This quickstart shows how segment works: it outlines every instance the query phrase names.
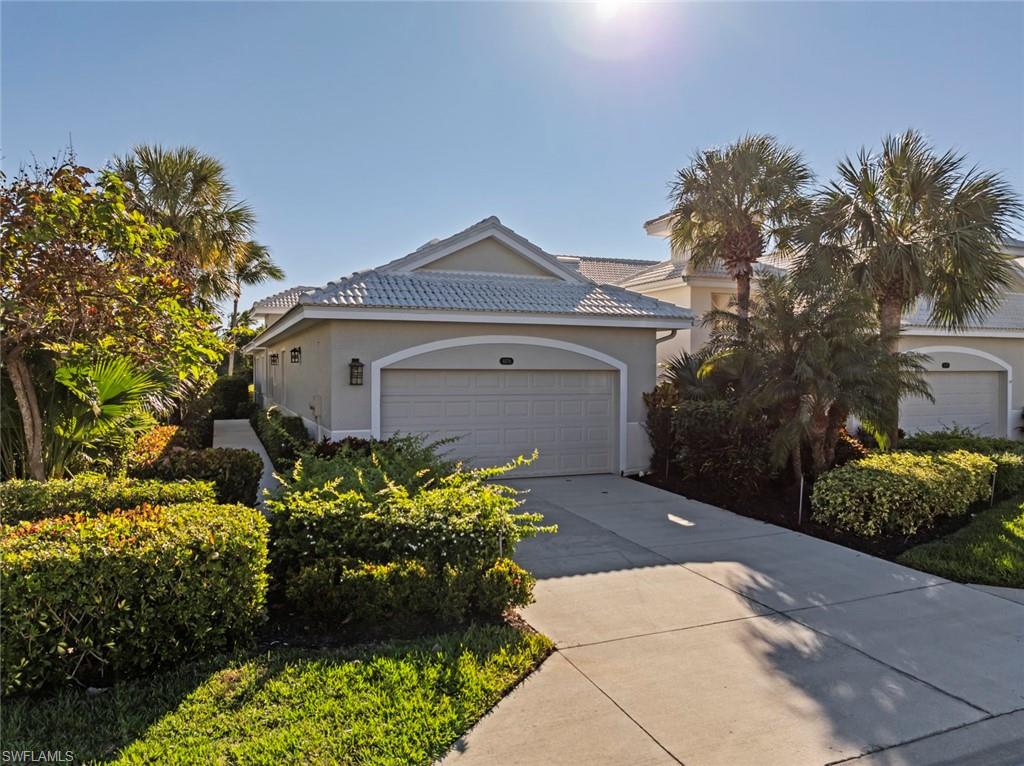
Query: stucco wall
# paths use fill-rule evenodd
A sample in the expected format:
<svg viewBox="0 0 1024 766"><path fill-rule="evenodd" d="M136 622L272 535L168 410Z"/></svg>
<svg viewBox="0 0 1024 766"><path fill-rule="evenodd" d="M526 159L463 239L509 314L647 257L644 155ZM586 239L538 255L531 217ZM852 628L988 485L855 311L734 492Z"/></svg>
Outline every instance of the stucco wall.
<svg viewBox="0 0 1024 766"><path fill-rule="evenodd" d="M325 383L332 366L332 348L330 328L326 323L317 323L298 331L285 339L272 341L266 350L254 354L255 380L262 392L265 404L278 404L288 411L304 418L312 435L321 436L329 432L332 417L330 389ZM302 351L300 364L290 362L290 350L298 346ZM279 362L275 367L269 364L270 353L279 353Z"/></svg>
<svg viewBox="0 0 1024 766"><path fill-rule="evenodd" d="M309 405L319 396L322 421L333 437L370 434L373 405L371 362L407 348L446 339L486 335L526 336L566 342L592 349L624 363L627 368L626 422L627 470L646 470L649 446L642 427L645 411L642 394L654 388L656 375L654 329L533 325L500 325L465 323L346 320L322 320L282 341L270 345L282 355L277 375L285 377L283 388L275 383L274 375L264 390L266 399L302 416L310 417ZM489 343L481 345L452 348L402 360L397 368L538 369L610 369L609 365L588 357L560 350L514 343ZM364 386L349 386L349 361L356 357L366 365ZM303 365L290 365L286 351L296 345L303 346ZM515 359L512 367L501 366L499 360L503 355Z"/></svg>
<svg viewBox="0 0 1024 766"><path fill-rule="evenodd" d="M550 277L551 273L491 238L488 238L465 247L456 252L420 267L423 270L445 270L472 271Z"/></svg>

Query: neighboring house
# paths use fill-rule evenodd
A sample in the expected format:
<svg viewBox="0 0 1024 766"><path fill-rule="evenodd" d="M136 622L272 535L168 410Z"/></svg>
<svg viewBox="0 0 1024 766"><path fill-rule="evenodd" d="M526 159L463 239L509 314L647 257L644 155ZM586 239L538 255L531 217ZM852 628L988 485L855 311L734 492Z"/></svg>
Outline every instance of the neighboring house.
<svg viewBox="0 0 1024 766"><path fill-rule="evenodd" d="M650 263L551 255L491 217L445 240L432 241L404 257L319 287L296 287L256 303L252 312L268 326L243 349L253 355L256 391L263 401L305 418L311 432L321 437L385 437L396 432L427 433L436 438L459 437L450 447L452 456L490 465L539 450L539 459L518 475L539 475L642 471L648 467L649 444L642 426L645 413L643 395L656 385L657 337L691 327L691 310L613 285Z"/></svg>
<svg viewBox="0 0 1024 766"><path fill-rule="evenodd" d="M955 333L928 323L929 307L922 303L904 317L901 350L912 350L928 355L927 376L935 402L920 398L906 399L901 405L900 426L908 432L939 429L953 426L966 427L986 435L1017 438L1024 401L1024 268L1024 242L1007 240L1007 254L1017 259L1018 275L999 308L983 320ZM659 363L683 351L696 351L708 341L708 330L699 326L700 317L712 308L727 308L735 293L735 283L721 270L692 270L683 254L673 253L671 259L648 266L617 282L632 290L692 309L698 322L692 330L680 331L676 338L658 345ZM647 234L668 239L672 220L668 214L644 223ZM755 290L757 274L785 272L781 269L764 263L755 267Z"/></svg>

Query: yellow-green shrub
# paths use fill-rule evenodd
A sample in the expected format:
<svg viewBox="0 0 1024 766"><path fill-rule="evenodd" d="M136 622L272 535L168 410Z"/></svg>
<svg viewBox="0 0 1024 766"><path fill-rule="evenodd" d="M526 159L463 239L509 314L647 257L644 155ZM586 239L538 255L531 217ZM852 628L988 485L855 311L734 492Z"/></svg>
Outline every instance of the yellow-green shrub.
<svg viewBox="0 0 1024 766"><path fill-rule="evenodd" d="M812 515L815 520L836 529L868 537L912 534L931 525L938 517L964 514L974 502L988 499L989 487L996 467L994 462L985 456L960 450L948 453L926 453L894 452L874 454L829 471L817 480L812 495Z"/></svg>
<svg viewBox="0 0 1024 766"><path fill-rule="evenodd" d="M5 585L0 609L0 663L4 692L31 690L71 680L99 686L121 677L136 675L204 653L223 650L249 640L263 615L267 577L267 523L258 511L243 506L205 503L157 507L149 506L90 517L78 514L5 527L0 542L0 571Z"/></svg>

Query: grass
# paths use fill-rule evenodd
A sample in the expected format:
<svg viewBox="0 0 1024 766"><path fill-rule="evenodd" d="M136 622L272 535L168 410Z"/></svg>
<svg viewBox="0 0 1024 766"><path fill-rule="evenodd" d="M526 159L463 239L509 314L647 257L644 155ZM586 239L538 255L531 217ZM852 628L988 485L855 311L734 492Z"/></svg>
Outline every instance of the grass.
<svg viewBox="0 0 1024 766"><path fill-rule="evenodd" d="M954 533L940 539L911 548L898 558L899 562L920 570L958 581L1000 586L1024 588L1024 507L1019 496L980 513L966 526Z"/></svg>
<svg viewBox="0 0 1024 766"><path fill-rule="evenodd" d="M4 701L2 719L5 750L71 750L76 762L111 762L121 764L430 764L550 651L550 640L506 626L474 626L465 630L417 640L338 650L283 649L190 665L160 676L124 683L94 697L80 690L64 690L49 698L16 698Z"/></svg>

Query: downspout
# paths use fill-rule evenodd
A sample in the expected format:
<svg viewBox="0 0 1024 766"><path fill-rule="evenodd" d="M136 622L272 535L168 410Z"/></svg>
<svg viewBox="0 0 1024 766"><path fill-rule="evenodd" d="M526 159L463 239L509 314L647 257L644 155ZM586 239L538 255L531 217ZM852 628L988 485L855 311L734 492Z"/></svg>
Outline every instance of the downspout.
<svg viewBox="0 0 1024 766"><path fill-rule="evenodd" d="M669 340L673 339L678 334L678 329L672 329L669 334L660 338L656 337L656 345Z"/></svg>

